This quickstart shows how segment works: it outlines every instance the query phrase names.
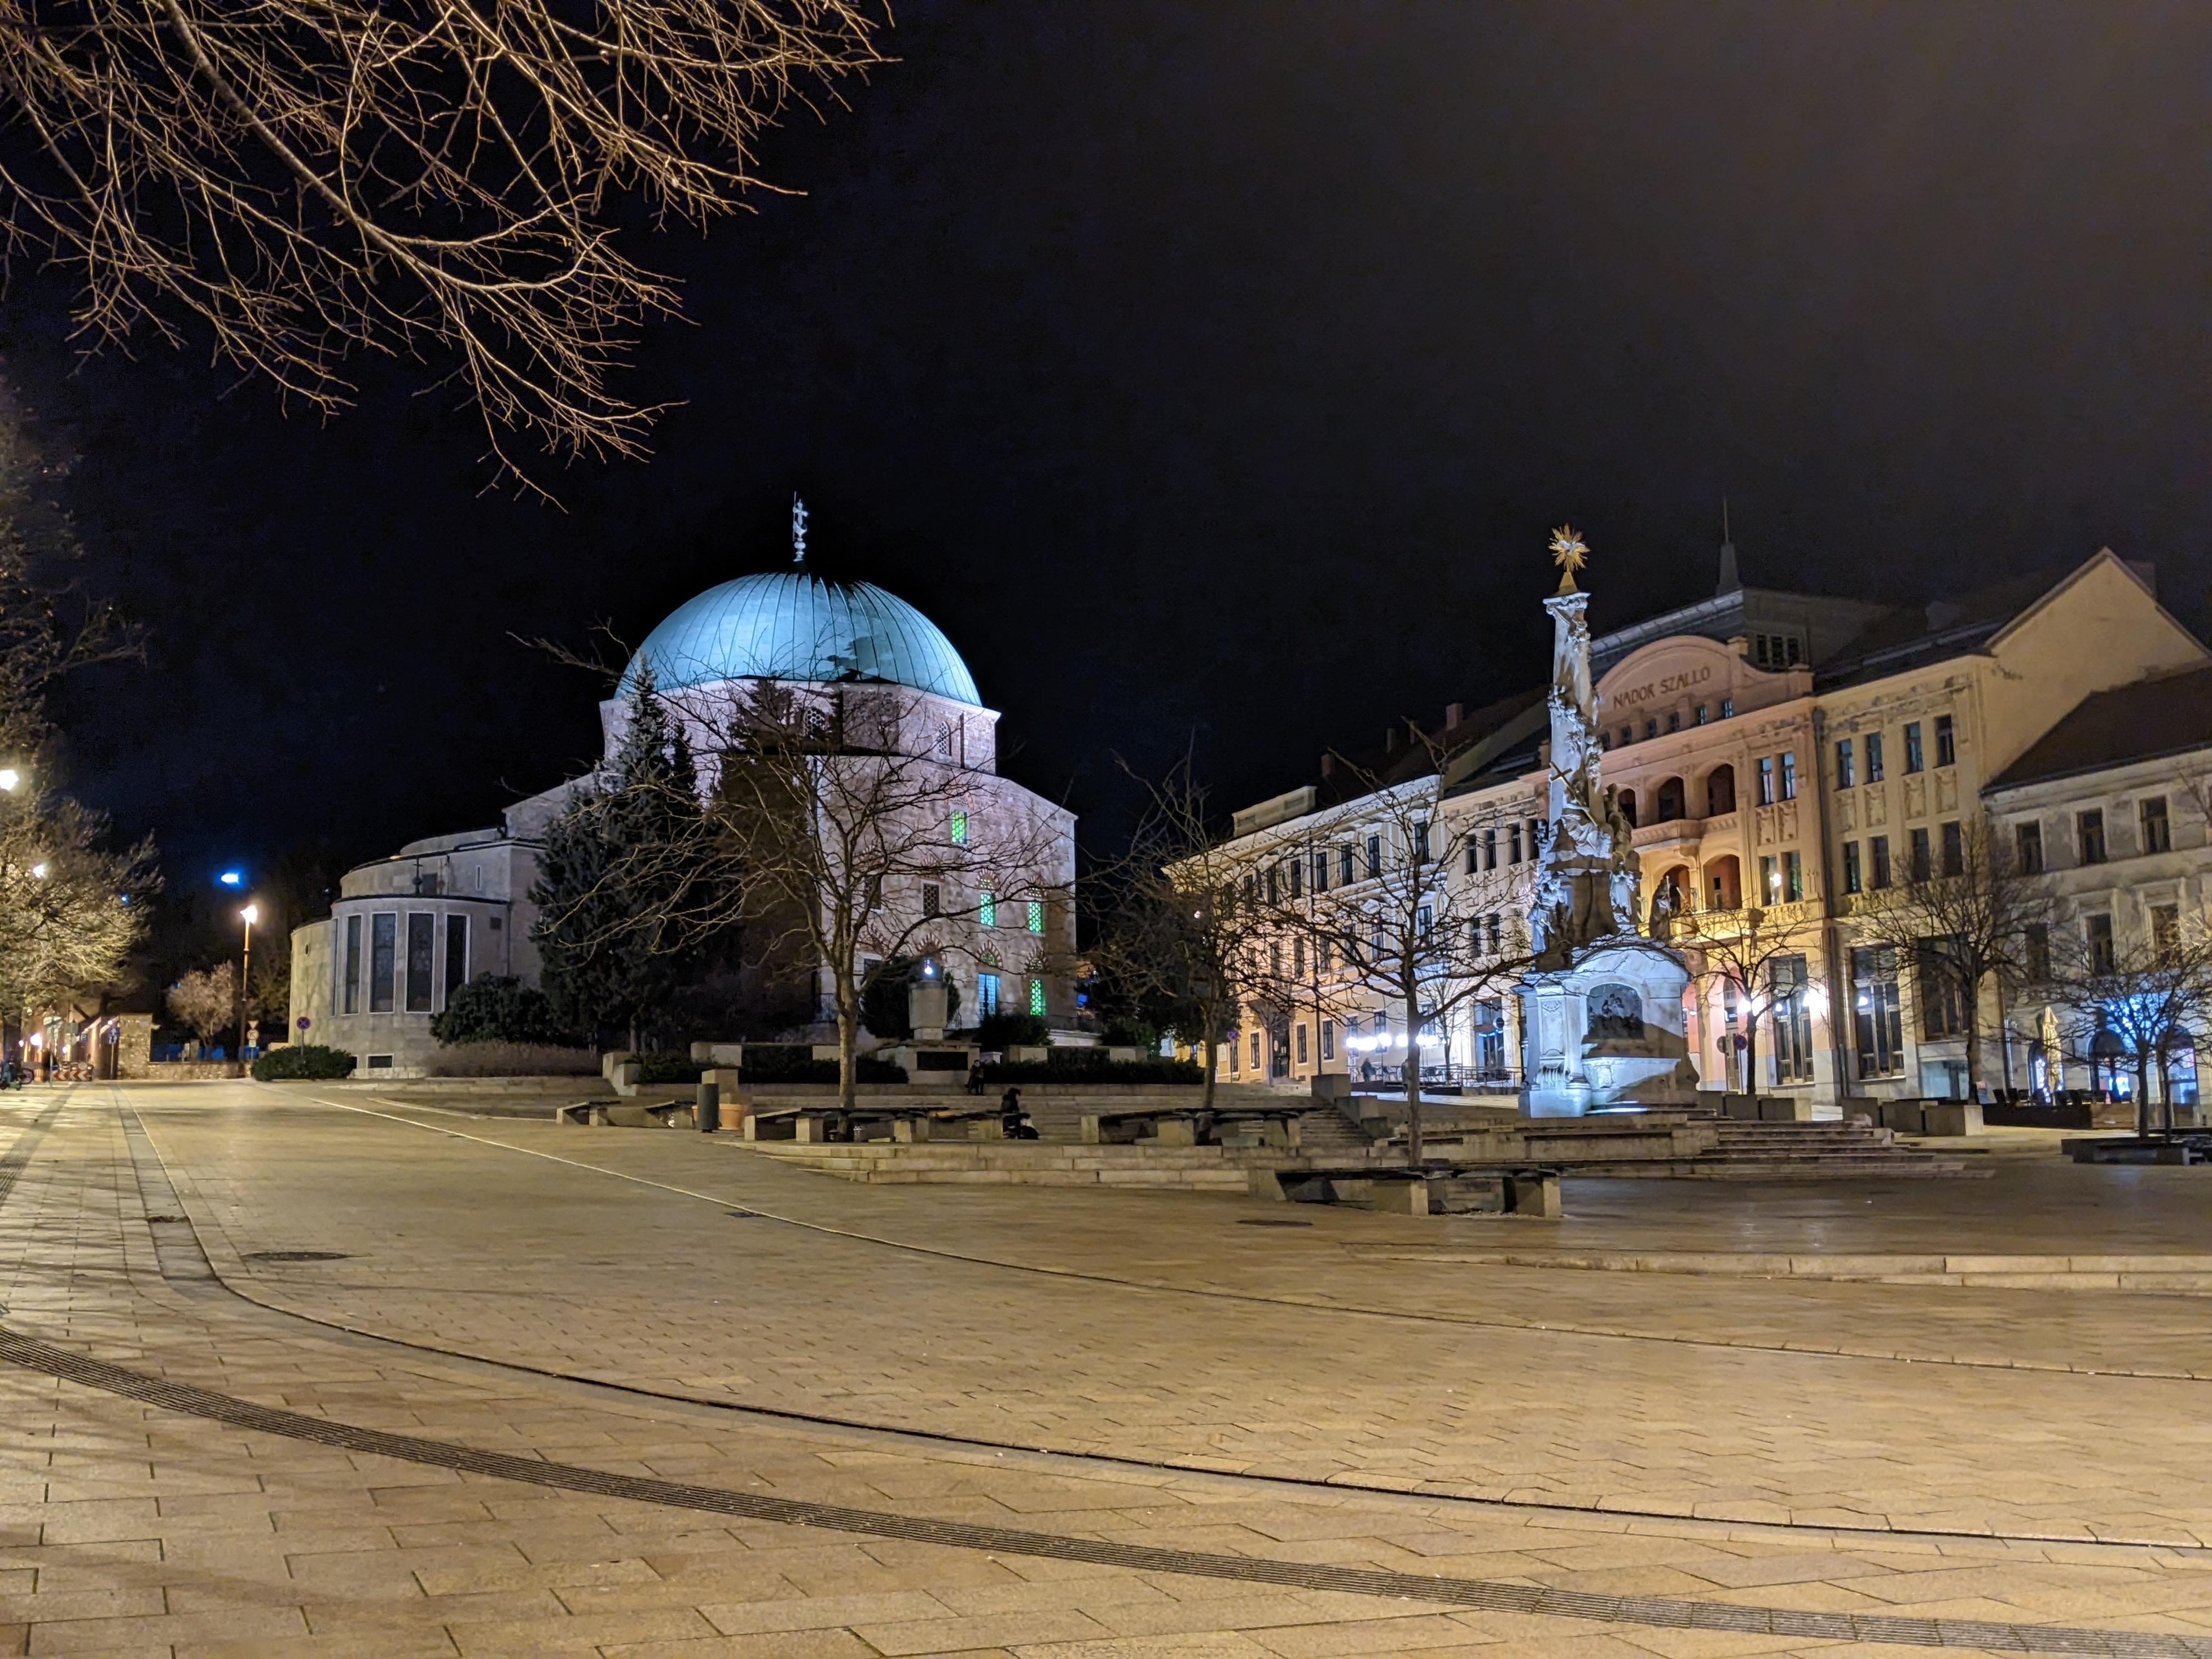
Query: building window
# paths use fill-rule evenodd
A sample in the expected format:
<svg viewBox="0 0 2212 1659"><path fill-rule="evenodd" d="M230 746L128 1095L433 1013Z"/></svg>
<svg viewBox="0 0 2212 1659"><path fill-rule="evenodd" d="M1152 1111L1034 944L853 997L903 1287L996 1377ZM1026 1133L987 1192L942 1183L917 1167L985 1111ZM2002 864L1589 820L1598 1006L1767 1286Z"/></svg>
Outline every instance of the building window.
<svg viewBox="0 0 2212 1659"><path fill-rule="evenodd" d="M346 917L344 957L341 1012L349 1015L359 1012L359 995L362 975L362 919L358 915Z"/></svg>
<svg viewBox="0 0 2212 1659"><path fill-rule="evenodd" d="M2052 975L2048 925L2039 921L2027 924L2023 930L2023 967L2028 982L2038 984L2046 983Z"/></svg>
<svg viewBox="0 0 2212 1659"><path fill-rule="evenodd" d="M458 990L468 983L468 918L462 915L451 915L446 920L445 997L448 1006Z"/></svg>
<svg viewBox="0 0 2212 1659"><path fill-rule="evenodd" d="M1523 857L1522 842L1522 829L1519 821L1516 821L1509 826L1509 863L1516 865L1522 861Z"/></svg>
<svg viewBox="0 0 2212 1659"><path fill-rule="evenodd" d="M1929 878L1932 871L1930 836L1926 827L1917 827L1909 830L1910 862L1908 879L1917 882L1925 881Z"/></svg>
<svg viewBox="0 0 2212 1659"><path fill-rule="evenodd" d="M1294 1025L1295 1059L1297 1065L1303 1066L1309 1063L1308 1048L1308 1026L1302 1021Z"/></svg>
<svg viewBox="0 0 2212 1659"><path fill-rule="evenodd" d="M923 913L926 917L935 918L941 915L941 889L938 884L926 883L921 888Z"/></svg>
<svg viewBox="0 0 2212 1659"><path fill-rule="evenodd" d="M1681 722L1679 711L1670 710L1666 717L1666 730L1671 733L1680 730Z"/></svg>
<svg viewBox="0 0 2212 1659"><path fill-rule="evenodd" d="M411 913L407 916L405 1012L428 1013L433 1008L436 917L432 914Z"/></svg>
<svg viewBox="0 0 2212 1659"><path fill-rule="evenodd" d="M1042 1018L1047 1013L1046 984L1041 977L1031 977L1028 983L1028 1012L1032 1017Z"/></svg>
<svg viewBox="0 0 2212 1659"><path fill-rule="evenodd" d="M1303 979L1304 975L1306 955L1304 937L1301 934L1294 937L1292 943L1292 974L1295 978Z"/></svg>
<svg viewBox="0 0 2212 1659"><path fill-rule="evenodd" d="M995 972L979 972L976 979L978 1013L980 1018L994 1018L1000 1011L1000 977Z"/></svg>
<svg viewBox="0 0 2212 1659"><path fill-rule="evenodd" d="M1378 878L1382 872L1382 840L1380 835L1370 835L1366 840L1366 872L1369 878Z"/></svg>
<svg viewBox="0 0 2212 1659"><path fill-rule="evenodd" d="M1878 890L1890 887L1892 878L1889 843L1886 835L1870 837L1869 843L1869 885L1870 890Z"/></svg>
<svg viewBox="0 0 2212 1659"><path fill-rule="evenodd" d="M1931 939L1920 941L1915 967L1920 1008L1921 1036L1923 1040L1939 1040L1960 1036L1965 1031L1966 1010L1960 977L1953 963L1951 949L1955 941L1948 939Z"/></svg>
<svg viewBox="0 0 2212 1659"><path fill-rule="evenodd" d="M1936 764L1939 768L1953 765L1955 761L1955 745L1954 717L1948 714L1937 716L1935 721Z"/></svg>
<svg viewBox="0 0 2212 1659"><path fill-rule="evenodd" d="M1771 904L1780 902L1782 895L1781 874L1778 861L1773 855L1761 855L1759 860L1759 889L1764 902Z"/></svg>
<svg viewBox="0 0 2212 1659"><path fill-rule="evenodd" d="M1492 827L1485 829L1482 835L1483 866L1486 871L1495 870L1498 863L1498 840L1496 829Z"/></svg>
<svg viewBox="0 0 2212 1659"><path fill-rule="evenodd" d="M1334 1019L1324 1018L1320 1023L1320 1057L1324 1063L1335 1059L1336 1024Z"/></svg>
<svg viewBox="0 0 2212 1659"><path fill-rule="evenodd" d="M2160 959L2168 958L2178 951L2179 944L2179 909L2176 904L2151 905L2149 911L2153 950Z"/></svg>
<svg viewBox="0 0 2212 1659"><path fill-rule="evenodd" d="M1853 1008L1858 1077L1864 1079L1902 1075L1904 1069L1900 1004L1895 951L1889 946L1856 949L1852 951Z"/></svg>
<svg viewBox="0 0 2212 1659"><path fill-rule="evenodd" d="M1835 750L1836 787L1839 789L1854 787L1856 783L1854 745L1851 738L1837 740Z"/></svg>
<svg viewBox="0 0 2212 1659"><path fill-rule="evenodd" d="M981 925L986 927L997 927L995 895L988 890L983 890L978 895L978 919Z"/></svg>
<svg viewBox="0 0 2212 1659"><path fill-rule="evenodd" d="M1814 1078L1812 1028L1807 994L1808 978L1807 958L1800 954L1774 958L1770 969L1775 1079L1778 1084L1809 1083Z"/></svg>
<svg viewBox="0 0 2212 1659"><path fill-rule="evenodd" d="M1045 904L1042 898L1031 898L1025 902L1026 922L1026 931L1032 934L1041 934L1044 932Z"/></svg>
<svg viewBox="0 0 2212 1659"><path fill-rule="evenodd" d="M1226 1045L1228 1067L1232 1075L1236 1074L1241 1070L1241 1039L1236 1033L1231 1033Z"/></svg>
<svg viewBox="0 0 2212 1659"><path fill-rule="evenodd" d="M380 913L371 916L369 1009L370 1013L388 1013L393 1011L397 964L398 916L391 913Z"/></svg>
<svg viewBox="0 0 2212 1659"><path fill-rule="evenodd" d="M2026 874L2041 873L2045 868L2040 822L2029 821L2016 824L2014 830L2016 861L2019 871Z"/></svg>
<svg viewBox="0 0 2212 1659"><path fill-rule="evenodd" d="M1281 884L1281 870L1279 866L1271 866L1265 872L1265 891L1267 903L1272 906L1279 902Z"/></svg>
<svg viewBox="0 0 2212 1659"><path fill-rule="evenodd" d="M1780 797L1786 801L1796 798L1796 769L1794 751L1783 753L1778 758L1780 781Z"/></svg>
<svg viewBox="0 0 2212 1659"><path fill-rule="evenodd" d="M1710 722L1710 706L1705 703L1700 703L1696 706L1694 712L1694 724L1701 726Z"/></svg>
<svg viewBox="0 0 2212 1659"><path fill-rule="evenodd" d="M1433 933L1433 913L1431 906L1425 903L1418 906L1416 915L1417 937L1422 945L1425 945L1432 942Z"/></svg>
<svg viewBox="0 0 2212 1659"><path fill-rule="evenodd" d="M1633 731L1632 726L1624 725L1619 729L1618 742L1620 746L1626 746L1633 742Z"/></svg>
<svg viewBox="0 0 2212 1659"><path fill-rule="evenodd" d="M1905 751L1905 770L1907 775L1918 774L1925 769L1922 738L1922 727L1919 722L1909 722L1904 727Z"/></svg>
<svg viewBox="0 0 2212 1659"><path fill-rule="evenodd" d="M1486 919L1486 927L1488 951L1492 957L1499 954L1502 949L1502 918L1498 914L1492 913Z"/></svg>
<svg viewBox="0 0 2212 1659"><path fill-rule="evenodd" d="M2116 962L2112 920L2109 914L2093 914L2085 918L2090 964L2093 973L2108 974L2113 971Z"/></svg>
<svg viewBox="0 0 2212 1659"><path fill-rule="evenodd" d="M949 763L953 758L954 746L953 727L950 722L939 721L934 741L934 752L938 759Z"/></svg>
<svg viewBox="0 0 2212 1659"><path fill-rule="evenodd" d="M1644 736L1646 740L1654 739L1659 733L1658 723L1655 717L1645 720L1644 726Z"/></svg>
<svg viewBox="0 0 2212 1659"><path fill-rule="evenodd" d="M1350 886L1356 878L1356 854L1354 847L1346 842L1339 848L1339 885Z"/></svg>
<svg viewBox="0 0 2212 1659"><path fill-rule="evenodd" d="M1756 769L1756 802L1760 806L1772 805L1776 799L1774 757L1763 756L1758 758Z"/></svg>
<svg viewBox="0 0 2212 1659"><path fill-rule="evenodd" d="M1479 873L1480 869L1480 851L1479 841L1471 836L1465 845L1464 869L1466 874L1472 875Z"/></svg>
<svg viewBox="0 0 2212 1659"><path fill-rule="evenodd" d="M1863 739L1866 782L1872 783L1882 781L1884 775L1882 735L1878 732L1866 733Z"/></svg>
<svg viewBox="0 0 2212 1659"><path fill-rule="evenodd" d="M1288 894L1293 900L1303 896L1303 862L1293 857L1285 862L1288 875Z"/></svg>
<svg viewBox="0 0 2212 1659"><path fill-rule="evenodd" d="M1859 842L1853 841L1842 843L1842 890L1847 894L1859 894L1863 888Z"/></svg>
<svg viewBox="0 0 2212 1659"><path fill-rule="evenodd" d="M1784 899L1790 902L1800 901L1804 897L1801 854L1795 850L1788 850L1782 854Z"/></svg>
<svg viewBox="0 0 2212 1659"><path fill-rule="evenodd" d="M2162 853L2171 850L2170 824L2166 798L2162 797L2146 798L2139 805L2139 819L2141 833L2141 851L2146 854Z"/></svg>
<svg viewBox="0 0 2212 1659"><path fill-rule="evenodd" d="M1734 716L1735 709L1732 697L1726 697L1721 700L1720 708L1721 718L1724 720Z"/></svg>
<svg viewBox="0 0 2212 1659"><path fill-rule="evenodd" d="M1249 1033L1249 1068L1256 1073L1261 1066L1261 1033L1256 1029Z"/></svg>
<svg viewBox="0 0 2212 1659"><path fill-rule="evenodd" d="M951 843L956 846L967 846L969 839L969 814L964 810L955 810L951 815L950 832Z"/></svg>
<svg viewBox="0 0 2212 1659"><path fill-rule="evenodd" d="M2077 836L2080 850L2080 862L2084 865L2103 864L2107 859L2104 817L2101 809L2091 809L2077 814Z"/></svg>
<svg viewBox="0 0 2212 1659"><path fill-rule="evenodd" d="M1315 849L1310 855L1312 889L1316 895L1325 893L1328 888L1328 857L1325 849Z"/></svg>
<svg viewBox="0 0 2212 1659"><path fill-rule="evenodd" d="M1942 865L1943 875L1948 878L1963 876L1965 862L1962 827L1959 821L1946 821L1940 825Z"/></svg>

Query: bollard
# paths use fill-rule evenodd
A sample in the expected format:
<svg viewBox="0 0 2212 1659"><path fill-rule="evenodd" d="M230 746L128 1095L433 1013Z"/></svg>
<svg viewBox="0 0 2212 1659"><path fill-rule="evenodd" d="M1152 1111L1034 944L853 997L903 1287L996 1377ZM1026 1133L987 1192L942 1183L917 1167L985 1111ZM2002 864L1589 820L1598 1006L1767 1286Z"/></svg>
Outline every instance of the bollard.
<svg viewBox="0 0 2212 1659"><path fill-rule="evenodd" d="M698 1085L695 1115L698 1129L704 1133L716 1133L720 1127L720 1085L714 1082L703 1082Z"/></svg>

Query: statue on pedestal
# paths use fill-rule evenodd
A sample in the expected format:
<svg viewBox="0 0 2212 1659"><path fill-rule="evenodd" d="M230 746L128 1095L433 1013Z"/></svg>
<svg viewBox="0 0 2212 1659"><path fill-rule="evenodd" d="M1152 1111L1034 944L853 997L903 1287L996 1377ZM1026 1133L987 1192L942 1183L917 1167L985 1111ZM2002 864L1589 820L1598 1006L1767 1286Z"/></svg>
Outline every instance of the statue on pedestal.
<svg viewBox="0 0 2212 1659"><path fill-rule="evenodd" d="M1648 1103L1681 1101L1695 1090L1683 1031L1682 999L1688 975L1678 957L1639 932L1639 866L1631 825L1613 789L1603 783L1586 617L1588 596L1575 581L1589 549L1571 527L1554 531L1549 546L1563 576L1557 592L1544 602L1554 622L1547 820L1529 903L1534 967L1522 986L1525 1110L1540 1115L1578 1114L1592 1104L1630 1100Z"/></svg>

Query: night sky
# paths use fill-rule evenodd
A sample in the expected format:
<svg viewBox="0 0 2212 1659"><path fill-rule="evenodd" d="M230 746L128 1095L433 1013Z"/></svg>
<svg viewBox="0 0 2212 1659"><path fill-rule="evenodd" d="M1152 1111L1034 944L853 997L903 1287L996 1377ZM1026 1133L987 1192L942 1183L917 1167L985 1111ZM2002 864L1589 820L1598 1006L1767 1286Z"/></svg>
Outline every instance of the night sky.
<svg viewBox="0 0 2212 1659"><path fill-rule="evenodd" d="M1008 771L1109 828L1121 805L1111 756L1157 769L1193 732L1224 808L1304 781L1323 747L1373 744L1391 720L1512 691L1543 674L1547 532L1570 520L1589 538L1597 627L1710 592L1723 490L1749 581L1910 598L2112 547L2157 562L2168 604L2197 626L2212 574L2205 286L2212 249L2212 8L2193 3L1800 5L1025 4L905 4L884 68L823 125L803 117L766 146L766 174L806 193L645 253L684 279L689 320L651 331L625 392L679 399L649 464L584 465L549 477L566 511L493 492L474 414L395 374L336 423L283 416L271 392L156 345L76 365L64 338L64 286L18 280L0 349L27 400L78 459L67 489L103 586L153 628L150 663L86 678L65 699L73 787L162 844L173 884L324 837L343 861L493 817L595 751L597 685L510 636L585 637L604 618L633 642L690 593L786 559L789 495L805 493L822 558L908 598L945 628L1004 720Z"/></svg>

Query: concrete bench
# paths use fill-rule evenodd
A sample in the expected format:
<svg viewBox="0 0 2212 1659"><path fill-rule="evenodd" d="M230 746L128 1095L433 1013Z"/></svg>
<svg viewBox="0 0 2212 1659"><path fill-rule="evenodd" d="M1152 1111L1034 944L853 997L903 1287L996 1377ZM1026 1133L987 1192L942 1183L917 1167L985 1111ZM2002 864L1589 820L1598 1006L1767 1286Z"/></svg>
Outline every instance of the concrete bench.
<svg viewBox="0 0 2212 1659"><path fill-rule="evenodd" d="M1324 1168L1278 1164L1248 1170L1248 1189L1253 1196L1273 1200L1332 1204L1399 1213L1503 1213L1553 1219L1560 1218L1559 1170L1553 1167L1448 1164L1409 1168Z"/></svg>
<svg viewBox="0 0 2212 1659"><path fill-rule="evenodd" d="M1194 1108L1166 1108L1084 1114L1081 1118L1080 1136L1084 1144L1133 1144L1144 1139L1163 1146L1194 1146L1198 1145L1198 1109Z"/></svg>
<svg viewBox="0 0 2212 1659"><path fill-rule="evenodd" d="M649 1103L623 1099L607 1100L597 1098L555 1107L556 1121L570 1126L635 1127L694 1127L696 1114L693 1104L672 1100Z"/></svg>
<svg viewBox="0 0 2212 1659"><path fill-rule="evenodd" d="M1085 1144L1151 1144L1164 1146L1271 1146L1292 1152L1303 1145L1302 1123L1307 1107L1223 1107L1209 1111L1197 1107L1173 1107L1085 1114L1081 1117L1081 1139Z"/></svg>

